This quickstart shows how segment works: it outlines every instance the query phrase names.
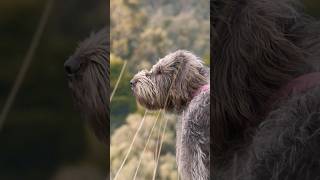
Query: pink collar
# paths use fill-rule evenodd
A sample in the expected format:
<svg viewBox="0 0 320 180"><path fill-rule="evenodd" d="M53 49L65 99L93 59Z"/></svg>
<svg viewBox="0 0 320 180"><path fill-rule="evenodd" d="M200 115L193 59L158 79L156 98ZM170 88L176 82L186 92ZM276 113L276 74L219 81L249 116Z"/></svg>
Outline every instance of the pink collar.
<svg viewBox="0 0 320 180"><path fill-rule="evenodd" d="M198 95L202 92L206 92L206 91L210 90L210 85L208 84L206 84L204 85L199 88L192 94L192 98L196 97Z"/></svg>
<svg viewBox="0 0 320 180"><path fill-rule="evenodd" d="M273 95L271 97L268 101L267 103L267 107L270 107L276 102L280 99L284 99L288 98L293 92L293 94L298 93L303 93L309 89L314 87L318 85L320 85L320 72L313 72L315 73L310 73L303 75L300 76L292 80L284 86L277 92Z"/></svg>

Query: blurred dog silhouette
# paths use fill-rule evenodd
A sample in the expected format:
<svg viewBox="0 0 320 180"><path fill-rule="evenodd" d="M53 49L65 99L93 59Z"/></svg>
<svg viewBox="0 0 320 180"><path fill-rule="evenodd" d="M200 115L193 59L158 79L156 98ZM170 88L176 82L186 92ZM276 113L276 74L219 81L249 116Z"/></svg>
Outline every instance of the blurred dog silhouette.
<svg viewBox="0 0 320 180"><path fill-rule="evenodd" d="M68 78L69 86L72 91L74 101L76 106L91 125L97 137L107 145L109 146L109 108L109 56L110 48L108 36L109 32L106 28L96 33L92 33L89 38L83 41L76 50L74 54L65 62L64 67Z"/></svg>
<svg viewBox="0 0 320 180"><path fill-rule="evenodd" d="M319 71L320 63L320 24L303 12L303 6L296 0L212 0L211 11L212 47L212 70L211 127L210 135L211 141L211 179L281 180L286 179L320 179L320 75Z"/></svg>

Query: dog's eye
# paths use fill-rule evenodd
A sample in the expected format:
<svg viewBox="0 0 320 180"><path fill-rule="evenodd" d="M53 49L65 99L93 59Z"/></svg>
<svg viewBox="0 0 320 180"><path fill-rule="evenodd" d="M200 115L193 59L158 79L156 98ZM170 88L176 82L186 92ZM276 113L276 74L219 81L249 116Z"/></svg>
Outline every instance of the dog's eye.
<svg viewBox="0 0 320 180"><path fill-rule="evenodd" d="M175 62L169 67L177 69L180 65L180 62Z"/></svg>

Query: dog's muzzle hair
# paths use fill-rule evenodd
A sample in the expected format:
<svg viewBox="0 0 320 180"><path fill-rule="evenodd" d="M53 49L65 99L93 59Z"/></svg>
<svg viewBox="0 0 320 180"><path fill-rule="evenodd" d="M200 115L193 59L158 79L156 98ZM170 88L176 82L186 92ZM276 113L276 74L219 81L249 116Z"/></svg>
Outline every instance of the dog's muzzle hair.
<svg viewBox="0 0 320 180"><path fill-rule="evenodd" d="M163 109L170 111L176 111L178 112L182 110L192 98L192 94L200 87L208 83L208 69L203 65L201 60L190 52L183 50L179 50L170 54L159 60L157 64L154 65L150 71L144 70L136 74L130 82L132 90L137 99L140 104L151 110Z"/></svg>
<svg viewBox="0 0 320 180"><path fill-rule="evenodd" d="M95 34L91 34L89 38L83 41L72 56L66 61L64 66L68 78L69 86L72 91L74 102L83 115L89 122L94 131L96 136L107 145L109 144L109 105L109 47L108 30L104 29Z"/></svg>
<svg viewBox="0 0 320 180"><path fill-rule="evenodd" d="M147 71L145 70L144 70L135 75L135 79L130 82L134 95L138 98L138 100L142 105L147 107L150 109L157 109L163 107L165 102L162 100L165 98L161 98L159 97L164 95L160 95L160 92L155 83L155 77L152 81L150 78Z"/></svg>

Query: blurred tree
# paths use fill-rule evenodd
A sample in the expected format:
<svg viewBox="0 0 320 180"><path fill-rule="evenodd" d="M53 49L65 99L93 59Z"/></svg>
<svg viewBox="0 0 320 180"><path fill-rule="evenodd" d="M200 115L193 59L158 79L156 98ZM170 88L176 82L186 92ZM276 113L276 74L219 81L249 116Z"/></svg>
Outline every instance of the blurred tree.
<svg viewBox="0 0 320 180"><path fill-rule="evenodd" d="M112 131L117 127L123 123L126 116L128 114L134 111L135 109L136 103L135 99L132 95L129 82L132 77L132 76L128 71L124 71L124 73L113 98L112 100L110 110L111 108L111 131ZM110 66L111 70L110 75L111 82L110 85L112 90L113 90L118 79L122 68L123 66L124 60L123 60L112 53L111 52L110 59Z"/></svg>
<svg viewBox="0 0 320 180"><path fill-rule="evenodd" d="M118 56L122 58L126 59L130 57L133 50L137 45L137 42L139 38L138 34L143 31L144 24L147 22L147 18L145 12L139 8L141 4L141 0L112 0L110 3L110 8L112 9L111 18L111 36L112 52Z"/></svg>
<svg viewBox="0 0 320 180"><path fill-rule="evenodd" d="M139 43L136 49L132 58L132 62L133 60L135 64L137 64L136 68L139 69L150 68L151 64L153 64L158 60L165 54L167 53L167 47L171 46L172 42L169 38L166 31L163 30L163 28L157 27L149 27L151 28L146 28L140 35L139 41L143 42L144 43Z"/></svg>
<svg viewBox="0 0 320 180"><path fill-rule="evenodd" d="M155 152L158 140L160 123L162 120L162 128L166 119L168 121L167 128L164 139L157 171L156 179L163 180L173 180L177 179L177 170L175 162L175 150L174 146L175 142L175 130L176 116L172 115L159 116L160 117L155 127L145 153L144 153L140 167L137 175L137 179L152 179L153 173L155 166ZM126 123L116 130L112 136L110 149L111 171L113 177L118 170L127 152L134 135L143 117L137 113L135 114L130 114L127 118ZM143 126L138 135L131 152L119 176L119 180L123 180L132 179L135 173L141 155L151 130L156 120L156 116L157 112L150 112L145 118Z"/></svg>
<svg viewBox="0 0 320 180"><path fill-rule="evenodd" d="M118 1L111 1L111 9L113 10L111 14L111 33L112 51L115 55L120 57L129 61L129 71L134 72L142 68L148 67L169 52L179 49L186 49L191 51L200 56L208 56L209 52L209 41L210 37L209 18L209 10L207 1L197 1L193 0L183 1L168 1L164 0L158 1L148 0L142 0L128 1L120 0ZM195 7L189 6L194 4Z"/></svg>
<svg viewBox="0 0 320 180"><path fill-rule="evenodd" d="M150 26L155 26L167 30L168 38L172 41L171 46L167 46L167 51L173 51L179 49L185 49L193 52L199 56L203 56L209 54L210 48L209 50L210 32L210 22L208 17L204 18L198 18L195 15L195 11L182 12L175 16L165 16L162 11L158 11L152 18L150 22Z"/></svg>

